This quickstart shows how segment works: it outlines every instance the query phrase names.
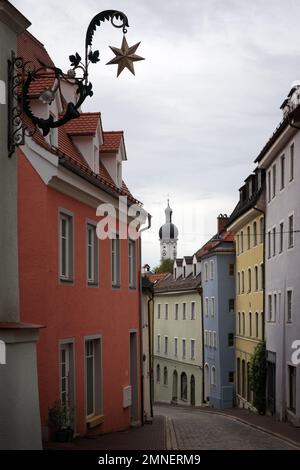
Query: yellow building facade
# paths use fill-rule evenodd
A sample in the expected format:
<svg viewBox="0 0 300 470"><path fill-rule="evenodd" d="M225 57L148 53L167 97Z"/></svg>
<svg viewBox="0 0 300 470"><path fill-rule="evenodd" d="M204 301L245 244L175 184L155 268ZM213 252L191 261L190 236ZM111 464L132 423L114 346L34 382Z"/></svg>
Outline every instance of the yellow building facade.
<svg viewBox="0 0 300 470"><path fill-rule="evenodd" d="M251 358L257 345L264 337L264 210L264 195L262 186L257 183L258 174L253 174L241 190L242 192L239 204L230 218L228 229L235 233L236 253L236 294L235 301L236 323L235 341L236 361L235 386L236 396L236 404L241 407L248 408L253 408L253 393L250 388L249 372Z"/></svg>

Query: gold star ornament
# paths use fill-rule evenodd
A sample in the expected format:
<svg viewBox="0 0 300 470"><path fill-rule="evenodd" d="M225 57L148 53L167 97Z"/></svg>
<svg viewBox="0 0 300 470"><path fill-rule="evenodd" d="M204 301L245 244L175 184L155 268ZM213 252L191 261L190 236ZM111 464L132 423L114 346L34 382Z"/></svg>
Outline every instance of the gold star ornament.
<svg viewBox="0 0 300 470"><path fill-rule="evenodd" d="M134 67L133 62L144 60L144 58L137 55L135 53L140 43L140 42L130 47L129 47L127 42L125 36L123 38L122 45L120 49L115 47L109 46L116 56L105 65L114 64L118 64L117 78L122 71L126 68L133 74L135 75Z"/></svg>

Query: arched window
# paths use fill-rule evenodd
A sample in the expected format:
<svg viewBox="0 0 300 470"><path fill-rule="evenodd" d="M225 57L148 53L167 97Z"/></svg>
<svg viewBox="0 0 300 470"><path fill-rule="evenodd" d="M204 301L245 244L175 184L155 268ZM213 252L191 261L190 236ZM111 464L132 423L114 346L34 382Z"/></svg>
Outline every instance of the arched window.
<svg viewBox="0 0 300 470"><path fill-rule="evenodd" d="M258 291L258 287L259 289L258 284L259 284L258 281L258 268L259 267L255 266L255 291Z"/></svg>
<svg viewBox="0 0 300 470"><path fill-rule="evenodd" d="M168 383L168 371L167 367L164 367L164 371L163 376L164 385L167 385Z"/></svg>
<svg viewBox="0 0 300 470"><path fill-rule="evenodd" d="M251 284L251 270L249 267L248 272L248 292L251 292L252 289Z"/></svg>
<svg viewBox="0 0 300 470"><path fill-rule="evenodd" d="M211 371L211 385L216 385L216 370L215 366L212 366Z"/></svg>
<svg viewBox="0 0 300 470"><path fill-rule="evenodd" d="M187 375L183 372L181 375L181 400L187 400Z"/></svg>
<svg viewBox="0 0 300 470"><path fill-rule="evenodd" d="M253 245L256 246L257 244L257 224L256 220L253 224Z"/></svg>
<svg viewBox="0 0 300 470"><path fill-rule="evenodd" d="M156 379L159 384L160 381L160 365L158 364L156 368Z"/></svg>

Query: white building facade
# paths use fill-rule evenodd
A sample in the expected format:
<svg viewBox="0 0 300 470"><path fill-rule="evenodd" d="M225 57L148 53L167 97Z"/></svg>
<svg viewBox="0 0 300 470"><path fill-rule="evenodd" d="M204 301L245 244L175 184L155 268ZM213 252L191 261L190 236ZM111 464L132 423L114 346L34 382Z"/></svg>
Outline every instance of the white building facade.
<svg viewBox="0 0 300 470"><path fill-rule="evenodd" d="M266 206L265 229L265 303L266 336L267 354L267 411L281 420L288 420L296 424L300 425L300 366L293 361L293 346L295 341L300 340L300 288L300 194L299 190L300 174L300 131L290 125L290 119L298 117L287 113L286 107L290 99L300 92L297 87L293 87L283 105L284 113L284 119L257 158L258 165L266 170Z"/></svg>

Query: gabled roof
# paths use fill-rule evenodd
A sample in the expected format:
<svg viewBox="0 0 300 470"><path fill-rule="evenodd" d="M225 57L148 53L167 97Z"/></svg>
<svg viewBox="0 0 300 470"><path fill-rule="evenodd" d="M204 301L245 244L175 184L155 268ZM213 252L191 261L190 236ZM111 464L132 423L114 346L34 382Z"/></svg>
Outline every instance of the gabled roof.
<svg viewBox="0 0 300 470"><path fill-rule="evenodd" d="M200 261L202 257L203 257L213 252L223 243L230 243L234 242L234 234L233 232L224 230L219 234L214 235L211 239L202 246L195 254L197 261Z"/></svg>
<svg viewBox="0 0 300 470"><path fill-rule="evenodd" d="M139 204L141 203L133 197L123 180L121 188L117 187L105 168L100 159L99 173L94 173L91 169L81 153L73 143L69 135L88 135L95 133L101 114L98 112L94 113L84 113L77 119L73 120L58 128L58 147L50 146L48 142L43 136L39 129L34 134L32 138L36 143L46 150L58 156L59 160L59 164L85 179L90 183L115 196L120 195L124 195L128 197L129 201ZM47 65L54 66L54 64L41 42L36 39L33 35L27 31L18 36L18 56L22 56L25 61L31 61L36 68L40 67L42 63ZM44 84L51 84L47 80L51 78L47 75L41 81L41 85L38 85L38 81L32 83L37 97L44 89ZM27 116L23 116L22 118L29 129L32 129L32 124ZM123 135L123 131L117 131L116 133L110 132L107 134L114 134ZM83 126L83 130L81 133L81 126Z"/></svg>
<svg viewBox="0 0 300 470"><path fill-rule="evenodd" d="M173 276L169 273L165 273L149 274L145 273L145 275L149 280L152 284L156 285L162 281L163 280L171 276Z"/></svg>
<svg viewBox="0 0 300 470"><path fill-rule="evenodd" d="M154 286L154 293L160 293L174 291L178 291L195 290L201 288L201 274L196 275L198 276L194 276L191 274L184 278L181 276L176 279L171 275L162 280L158 284Z"/></svg>
<svg viewBox="0 0 300 470"><path fill-rule="evenodd" d="M103 134L103 143L100 148L101 152L118 152L119 148L120 148L123 137L123 131L104 131Z"/></svg>
<svg viewBox="0 0 300 470"><path fill-rule="evenodd" d="M183 262L183 258L178 258L175 260L177 267L182 267Z"/></svg>
<svg viewBox="0 0 300 470"><path fill-rule="evenodd" d="M101 115L100 112L96 112L92 113L81 113L79 118L70 121L64 125L65 132L69 135L74 136L95 136Z"/></svg>
<svg viewBox="0 0 300 470"><path fill-rule="evenodd" d="M184 256L185 263L188 265L192 265L193 263L193 256Z"/></svg>

